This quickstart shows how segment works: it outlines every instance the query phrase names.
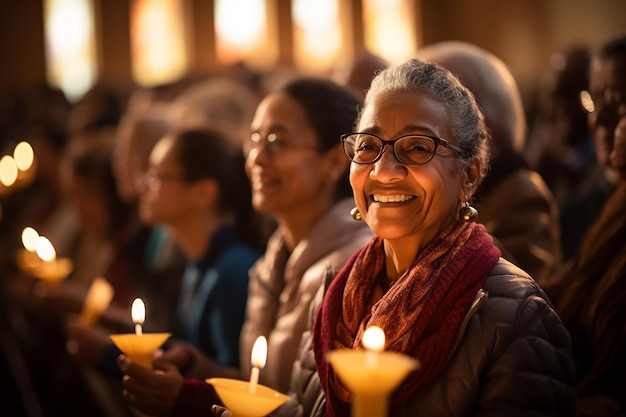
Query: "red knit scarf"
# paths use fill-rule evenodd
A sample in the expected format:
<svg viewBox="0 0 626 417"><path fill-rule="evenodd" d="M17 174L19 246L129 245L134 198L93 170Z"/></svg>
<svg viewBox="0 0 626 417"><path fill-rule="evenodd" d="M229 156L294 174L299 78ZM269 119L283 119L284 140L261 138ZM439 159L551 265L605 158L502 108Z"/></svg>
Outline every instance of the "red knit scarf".
<svg viewBox="0 0 626 417"><path fill-rule="evenodd" d="M487 274L497 262L501 254L482 225L474 223L464 223L459 221L447 228L420 253L413 264L373 306L372 296L380 276L385 273L385 257L382 239L375 238L347 262L332 283L317 314L314 326L314 347L317 370L326 395L328 416L349 415L349 393L336 376L324 358L330 349L347 348L361 349L361 341L364 330L371 325L379 325L386 334L386 350L404 353L420 360L421 368L410 374L389 400L392 409L407 402L417 392L441 373L449 358L456 334Z"/></svg>

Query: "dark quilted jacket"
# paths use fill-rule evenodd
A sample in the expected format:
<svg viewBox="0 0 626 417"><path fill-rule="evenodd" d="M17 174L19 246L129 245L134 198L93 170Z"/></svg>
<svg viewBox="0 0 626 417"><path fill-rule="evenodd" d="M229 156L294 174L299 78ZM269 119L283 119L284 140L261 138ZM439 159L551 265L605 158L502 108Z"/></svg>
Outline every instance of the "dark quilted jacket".
<svg viewBox="0 0 626 417"><path fill-rule="evenodd" d="M484 289L479 292L459 334L457 345L449 363L440 376L427 386L412 401L391 412L391 417L410 416L573 416L575 404L575 379L570 337L545 294L526 273L504 259L500 259L485 281ZM315 369L310 332L303 339L292 377L293 400L272 414L278 416L324 416L325 403ZM322 295L320 291L318 305Z"/></svg>

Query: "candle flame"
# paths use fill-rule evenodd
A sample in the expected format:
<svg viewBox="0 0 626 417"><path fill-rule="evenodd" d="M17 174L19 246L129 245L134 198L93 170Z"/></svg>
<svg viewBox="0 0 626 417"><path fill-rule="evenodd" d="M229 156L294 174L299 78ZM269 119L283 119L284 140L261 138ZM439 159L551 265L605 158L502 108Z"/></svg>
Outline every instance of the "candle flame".
<svg viewBox="0 0 626 417"><path fill-rule="evenodd" d="M145 307L144 303L140 298L136 298L133 302L131 308L131 313L132 321L139 324L143 323L145 319Z"/></svg>
<svg viewBox="0 0 626 417"><path fill-rule="evenodd" d="M378 326L371 326L364 332L363 337L363 344L366 349L374 351L379 351L383 350L385 343L385 335L383 330Z"/></svg>
<svg viewBox="0 0 626 417"><path fill-rule="evenodd" d="M265 366L267 357L267 339L263 336L259 336L256 340L253 347L251 357L252 366L255 367L262 368Z"/></svg>
<svg viewBox="0 0 626 417"><path fill-rule="evenodd" d="M37 254L43 261L48 262L53 262L56 258L56 253L54 248L52 244L46 237L42 236L38 236L36 241L35 248Z"/></svg>
<svg viewBox="0 0 626 417"><path fill-rule="evenodd" d="M16 182L18 175L18 168L16 163L13 157L9 155L4 155L0 160L0 183L6 187L10 187Z"/></svg>
<svg viewBox="0 0 626 417"><path fill-rule="evenodd" d="M32 147L27 141L23 141L18 143L14 150L13 157L15 161L16 165L19 170L24 171L28 170L32 165L34 161L34 153Z"/></svg>
<svg viewBox="0 0 626 417"><path fill-rule="evenodd" d="M38 232L34 228L30 227L25 227L22 232L22 242L24 247L29 251L34 252L36 249L36 243L39 236Z"/></svg>

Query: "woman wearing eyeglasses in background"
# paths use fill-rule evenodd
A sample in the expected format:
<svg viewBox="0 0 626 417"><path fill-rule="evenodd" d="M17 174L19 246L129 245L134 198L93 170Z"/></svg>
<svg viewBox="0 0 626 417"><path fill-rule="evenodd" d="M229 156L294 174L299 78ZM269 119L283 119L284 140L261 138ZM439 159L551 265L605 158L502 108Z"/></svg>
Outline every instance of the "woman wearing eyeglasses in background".
<svg viewBox="0 0 626 417"><path fill-rule="evenodd" d="M350 394L324 358L329 351L340 348L361 349L364 330L373 324L381 327L386 335L385 349L418 358L422 367L410 374L390 398L390 416L436 415L440 416L519 415L571 416L574 410L574 377L570 338L545 294L528 274L503 258L482 225L471 221L477 214L469 204L488 166L487 134L484 119L471 93L448 71L433 64L412 60L382 71L371 83L355 132L341 137L345 152L351 161L350 177L357 209L354 215L370 227L376 236L349 260L330 285L318 308L312 331L312 348L306 349L307 335L294 370L292 391L294 400L276 411L276 415L350 416ZM310 376L317 371L318 379Z"/></svg>
<svg viewBox="0 0 626 417"><path fill-rule="evenodd" d="M248 270L261 255L267 238L263 220L254 212L250 202L250 188L245 176L243 158L233 141L216 131L200 129L191 129L168 134L157 142L151 153L150 166L145 177L145 189L141 196L140 213L145 223L166 225L188 262L183 275L172 340L168 344L167 350L184 343L186 355L178 361L179 369L185 374L193 374L197 356L206 355L222 366L239 366L239 333L244 320L248 286Z"/></svg>
<svg viewBox="0 0 626 417"><path fill-rule="evenodd" d="M251 127L251 136L244 146L246 169L252 190L252 204L257 211L271 215L276 221L278 227L268 242L265 255L251 268L246 318L240 337L240 367L218 367L207 360L203 361L206 370L202 377L226 376L245 380L250 376L252 346L259 335L266 335L268 344L267 363L260 376L260 383L282 392L288 392L292 369L303 332L308 329L310 304L318 290L325 287L352 254L368 242L372 235L366 224L352 221L348 214L354 203L348 179L348 161L338 140L341 134L352 129L360 100L347 89L328 80L312 78L297 78L266 96L258 106ZM201 380L184 380L176 366L177 358L165 354L153 362L157 373L144 369L120 356L119 364L124 373L124 397L129 405L150 415L167 416L210 416L210 406L219 401L210 385ZM196 365L200 366L201 358L196 358Z"/></svg>

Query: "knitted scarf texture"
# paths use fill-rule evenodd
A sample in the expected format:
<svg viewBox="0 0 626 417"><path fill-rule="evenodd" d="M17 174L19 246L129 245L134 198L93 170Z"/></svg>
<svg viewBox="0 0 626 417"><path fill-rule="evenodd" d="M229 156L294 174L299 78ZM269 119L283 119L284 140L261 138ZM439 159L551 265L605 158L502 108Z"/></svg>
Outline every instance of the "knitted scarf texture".
<svg viewBox="0 0 626 417"><path fill-rule="evenodd" d="M373 304L372 298L379 279L385 272L385 257L382 238L374 238L350 259L331 284L316 317L314 325L314 347L316 363L322 386L326 394L328 417L349 415L350 395L325 359L326 353L334 349L346 348L361 349L364 330L373 325L378 325L384 330L386 338L385 350L403 353L418 359L422 366L416 371L412 372L392 396L389 406L393 409L407 402L424 386L440 374L448 361L457 332L487 274L498 261L501 254L482 224L457 222L450 226L421 251L410 268L394 282L386 293Z"/></svg>

